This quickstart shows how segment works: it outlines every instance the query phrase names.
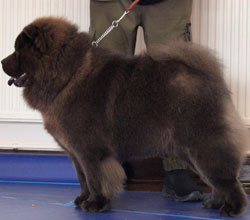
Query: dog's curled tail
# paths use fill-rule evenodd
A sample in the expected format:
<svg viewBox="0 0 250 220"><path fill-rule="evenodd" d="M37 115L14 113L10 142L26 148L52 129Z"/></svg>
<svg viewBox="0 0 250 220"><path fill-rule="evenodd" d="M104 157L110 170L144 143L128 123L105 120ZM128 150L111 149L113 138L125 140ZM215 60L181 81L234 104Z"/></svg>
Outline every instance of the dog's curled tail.
<svg viewBox="0 0 250 220"><path fill-rule="evenodd" d="M219 61L215 54L215 52L210 49L206 48L195 43L186 42L180 41L174 41L166 45L161 45L155 46L151 48L149 54L153 59L163 61L173 60L179 62L183 63L188 66L195 69L200 71L205 72L210 75L215 75L223 77L222 65Z"/></svg>

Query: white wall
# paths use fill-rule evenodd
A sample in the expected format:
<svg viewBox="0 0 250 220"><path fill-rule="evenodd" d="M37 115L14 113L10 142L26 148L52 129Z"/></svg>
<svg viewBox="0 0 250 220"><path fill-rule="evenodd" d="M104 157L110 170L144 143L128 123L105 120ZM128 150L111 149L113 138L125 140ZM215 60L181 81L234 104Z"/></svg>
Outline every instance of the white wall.
<svg viewBox="0 0 250 220"><path fill-rule="evenodd" d="M229 87L231 89L234 102L241 116L246 124L250 126L250 55L250 4L249 0L193 0L192 32L194 41L217 51L218 55L225 66L225 77ZM0 148L44 149L49 150L59 149L50 136L44 131L39 114L29 109L23 101L20 89L7 86L8 77L3 72L0 67ZM34 19L40 16L50 15L63 16L78 24L81 30L88 31L89 21L89 0L0 0L0 60L13 51L13 46L15 38L22 28ZM144 46L141 38L138 45L139 50ZM142 37L140 32L139 38Z"/></svg>
<svg viewBox="0 0 250 220"><path fill-rule="evenodd" d="M21 89L13 87L9 87L7 84L9 77L6 76L0 67L0 149L13 149L50 150L61 150L54 141L52 137L43 129L40 114L32 110L23 102ZM89 0L0 0L0 60L9 54L13 52L14 42L16 37L23 28L26 25L36 18L42 16L54 15L55 16L62 16L67 18L78 25L82 31L88 31L89 23Z"/></svg>

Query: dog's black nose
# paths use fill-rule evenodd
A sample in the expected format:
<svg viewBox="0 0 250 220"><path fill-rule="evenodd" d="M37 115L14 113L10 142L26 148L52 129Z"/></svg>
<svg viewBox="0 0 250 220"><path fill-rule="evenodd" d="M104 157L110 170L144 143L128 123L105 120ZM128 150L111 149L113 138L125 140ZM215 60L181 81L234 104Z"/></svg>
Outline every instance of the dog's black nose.
<svg viewBox="0 0 250 220"><path fill-rule="evenodd" d="M5 59L3 59L2 61L1 59L1 64L4 65L4 63Z"/></svg>

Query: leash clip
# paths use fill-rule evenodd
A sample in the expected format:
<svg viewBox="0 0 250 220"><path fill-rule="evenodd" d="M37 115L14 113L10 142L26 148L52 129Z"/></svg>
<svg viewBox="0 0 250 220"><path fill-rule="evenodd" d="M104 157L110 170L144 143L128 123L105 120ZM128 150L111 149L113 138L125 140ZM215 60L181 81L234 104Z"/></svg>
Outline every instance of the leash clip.
<svg viewBox="0 0 250 220"><path fill-rule="evenodd" d="M91 41L93 42L91 43L93 47L98 47L99 44L101 40L107 36L113 29L118 27L120 21L132 10L139 1L140 0L135 0L126 10L118 20L114 20L109 28L95 41Z"/></svg>

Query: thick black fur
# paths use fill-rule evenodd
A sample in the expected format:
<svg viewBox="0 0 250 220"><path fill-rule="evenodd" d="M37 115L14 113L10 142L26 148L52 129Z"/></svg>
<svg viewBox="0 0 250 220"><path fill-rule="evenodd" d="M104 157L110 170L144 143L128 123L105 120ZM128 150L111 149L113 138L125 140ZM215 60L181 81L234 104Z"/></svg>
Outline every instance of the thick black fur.
<svg viewBox="0 0 250 220"><path fill-rule="evenodd" d="M212 188L214 193L212 197L203 202L206 208L220 208L221 214L227 216L241 216L247 208L247 197L238 179L239 170L245 158L245 154L248 143L246 132L233 106L230 94L224 81L221 68L215 57L207 50L195 45L184 43L177 43L169 47L162 47L157 52L133 57L127 57L102 48L91 48L91 40L88 34L78 32L77 27L62 19L50 18L38 19L29 25L21 32L16 41L14 53L2 61L4 71L9 75L23 80L17 86L24 86L24 98L31 107L40 111L43 118L45 127L58 143L70 156L75 165L82 188L82 193L76 200L77 205L88 211L103 211L108 208L110 202L117 192L121 191L125 175L119 162L132 158L142 158L175 154L187 161ZM27 79L23 77L21 73L27 73Z"/></svg>

